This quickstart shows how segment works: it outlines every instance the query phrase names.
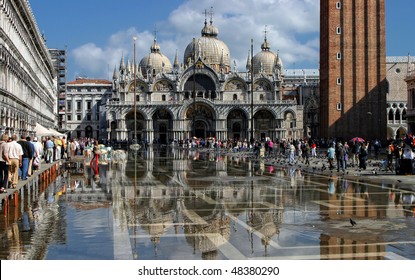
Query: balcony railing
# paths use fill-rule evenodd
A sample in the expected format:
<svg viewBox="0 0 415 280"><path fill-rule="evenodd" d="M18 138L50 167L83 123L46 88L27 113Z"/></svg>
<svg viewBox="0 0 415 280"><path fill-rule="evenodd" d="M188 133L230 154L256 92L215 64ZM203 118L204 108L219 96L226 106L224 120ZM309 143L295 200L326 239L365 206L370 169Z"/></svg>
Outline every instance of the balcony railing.
<svg viewBox="0 0 415 280"><path fill-rule="evenodd" d="M137 106L154 105L183 105L183 103L187 101L191 103L194 99L186 99L182 101L174 101L176 100L168 101L141 101L137 102ZM195 101L201 101L206 100L216 105L237 105L235 104L244 105L248 105L252 104L248 101L240 100L231 100L227 101L219 100L212 100L201 98L196 98ZM253 105L296 105L296 100L259 100L253 102ZM134 106L134 101L112 101L108 100L106 105L119 106Z"/></svg>

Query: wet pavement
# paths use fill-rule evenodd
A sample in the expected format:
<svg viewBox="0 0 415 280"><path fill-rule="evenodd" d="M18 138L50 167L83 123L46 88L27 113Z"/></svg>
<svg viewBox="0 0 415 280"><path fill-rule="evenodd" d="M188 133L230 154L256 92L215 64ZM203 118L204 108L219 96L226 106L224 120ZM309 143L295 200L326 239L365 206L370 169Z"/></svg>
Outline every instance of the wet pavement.
<svg viewBox="0 0 415 280"><path fill-rule="evenodd" d="M130 259L155 260L188 260L211 259L218 260L277 259L287 260L368 259L415 259L414 176L399 176L379 168L379 161L372 160L367 170L349 169L345 172L337 172L323 168L324 160L313 159L310 167L301 163L291 166L279 156L256 159L249 154L200 150L165 148L154 148L129 155L126 160L113 154L111 159L94 168L81 158L70 163L63 163L50 183L40 176L32 179L30 186L24 186L5 204L3 199L0 231L2 238L0 259L59 259L126 260ZM350 219L357 223L353 226Z"/></svg>

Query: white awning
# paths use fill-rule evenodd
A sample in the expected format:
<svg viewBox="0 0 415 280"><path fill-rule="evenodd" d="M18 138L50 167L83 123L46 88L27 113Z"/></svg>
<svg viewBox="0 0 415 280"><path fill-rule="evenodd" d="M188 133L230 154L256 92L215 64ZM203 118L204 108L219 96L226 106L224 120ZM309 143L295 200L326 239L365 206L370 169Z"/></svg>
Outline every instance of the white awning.
<svg viewBox="0 0 415 280"><path fill-rule="evenodd" d="M66 135L59 132L52 128L48 129L50 130L52 134L50 135L55 136L60 136L61 137Z"/></svg>
<svg viewBox="0 0 415 280"><path fill-rule="evenodd" d="M38 123L37 122L35 130L36 134L36 136L40 137L47 136L52 136L52 134L50 130Z"/></svg>

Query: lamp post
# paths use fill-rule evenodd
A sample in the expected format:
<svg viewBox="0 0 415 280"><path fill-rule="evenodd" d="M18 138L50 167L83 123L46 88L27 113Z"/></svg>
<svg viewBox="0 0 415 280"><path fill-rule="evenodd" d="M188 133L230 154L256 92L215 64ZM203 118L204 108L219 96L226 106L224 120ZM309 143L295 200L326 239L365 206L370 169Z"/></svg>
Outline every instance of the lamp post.
<svg viewBox="0 0 415 280"><path fill-rule="evenodd" d="M137 127L136 123L137 119L136 107L136 43L137 37L135 36L133 37L134 43L134 132L133 143L136 144L137 142L137 138L136 140L137 134L137 130L136 132Z"/></svg>
<svg viewBox="0 0 415 280"><path fill-rule="evenodd" d="M196 41L194 37L193 40L193 64L194 62L193 69L193 85L192 87L193 101L192 124L192 137L195 137L195 109L196 91L195 84L196 66L196 51L195 49L196 45Z"/></svg>
<svg viewBox="0 0 415 280"><path fill-rule="evenodd" d="M251 39L251 102L250 106L251 112L251 144L255 143L254 142L254 122L253 117L254 119L253 112L253 103L254 85L254 74L253 55L253 39Z"/></svg>

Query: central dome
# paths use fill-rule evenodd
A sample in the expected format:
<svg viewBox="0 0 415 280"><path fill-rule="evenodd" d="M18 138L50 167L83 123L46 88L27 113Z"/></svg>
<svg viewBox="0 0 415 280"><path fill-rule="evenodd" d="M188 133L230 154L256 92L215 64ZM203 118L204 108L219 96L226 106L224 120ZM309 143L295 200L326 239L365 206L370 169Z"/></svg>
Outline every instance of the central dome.
<svg viewBox="0 0 415 280"><path fill-rule="evenodd" d="M230 66L230 52L228 46L222 41L217 38L218 33L218 29L210 22L209 26L205 20L205 24L201 32L202 37L194 40L189 44L187 46L184 53L184 64L189 65L194 61L193 56L197 60L199 57L206 64L216 71L220 72L222 66L224 68L226 73L229 72Z"/></svg>

